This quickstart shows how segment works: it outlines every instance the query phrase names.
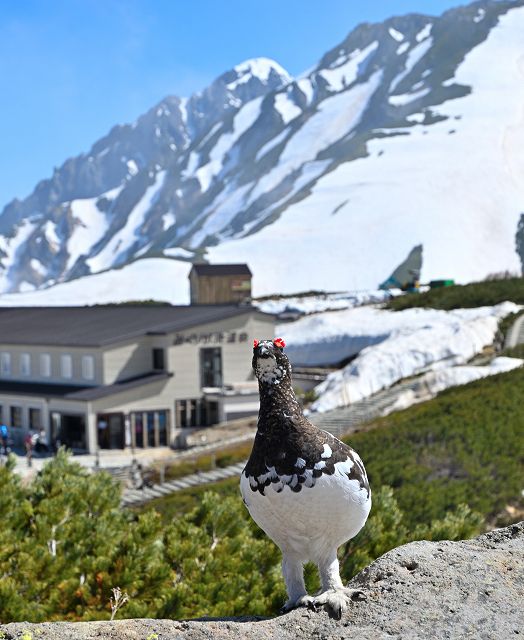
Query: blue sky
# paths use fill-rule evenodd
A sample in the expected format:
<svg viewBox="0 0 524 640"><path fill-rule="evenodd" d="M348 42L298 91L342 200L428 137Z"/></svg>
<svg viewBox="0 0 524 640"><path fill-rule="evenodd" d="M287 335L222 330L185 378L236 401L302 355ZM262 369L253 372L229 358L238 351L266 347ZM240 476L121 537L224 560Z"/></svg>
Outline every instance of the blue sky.
<svg viewBox="0 0 524 640"><path fill-rule="evenodd" d="M0 2L0 209L14 197L26 198L39 180L46 178L69 157L84 152L115 124L132 121L167 95L188 95L202 88L223 72L248 58L262 56L273 58L292 74L298 74L315 64L325 52L336 45L359 23L381 21L391 16L414 12L438 15L449 8L464 3L457 0L268 0L264 2L249 0L35 0Z"/></svg>

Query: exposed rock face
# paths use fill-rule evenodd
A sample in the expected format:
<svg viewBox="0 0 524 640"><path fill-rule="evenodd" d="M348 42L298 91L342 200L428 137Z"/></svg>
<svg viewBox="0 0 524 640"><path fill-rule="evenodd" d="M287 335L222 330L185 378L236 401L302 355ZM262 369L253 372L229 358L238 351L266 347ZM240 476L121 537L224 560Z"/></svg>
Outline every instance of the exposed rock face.
<svg viewBox="0 0 524 640"><path fill-rule="evenodd" d="M524 213L521 213L520 219L518 225L516 236L516 247L521 263L521 268L523 277L524 275Z"/></svg>
<svg viewBox="0 0 524 640"><path fill-rule="evenodd" d="M354 578L350 585L365 592L367 599L355 602L341 621L330 619L326 613L301 610L273 619L241 618L232 619L180 621L143 619L106 622L27 624L19 623L0 626L6 640L20 639L24 631L41 640L86 640L106 638L125 640L174 640L235 639L264 640L272 638L291 640L306 638L348 640L437 639L507 640L524 633L524 522L494 531L473 540L458 542L415 542L388 552Z"/></svg>

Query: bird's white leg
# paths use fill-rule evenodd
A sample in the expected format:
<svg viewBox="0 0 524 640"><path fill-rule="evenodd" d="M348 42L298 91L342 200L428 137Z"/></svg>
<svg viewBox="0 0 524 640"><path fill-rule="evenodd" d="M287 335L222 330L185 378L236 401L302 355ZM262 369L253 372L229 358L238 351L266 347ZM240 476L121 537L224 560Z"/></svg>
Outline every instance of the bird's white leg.
<svg viewBox="0 0 524 640"><path fill-rule="evenodd" d="M312 599L306 591L303 574L303 562L294 556L283 553L282 568L283 575L287 591L288 599L281 610L285 612L301 606L306 606L311 603Z"/></svg>
<svg viewBox="0 0 524 640"><path fill-rule="evenodd" d="M322 586L321 592L313 598L310 604L315 607L320 606L325 606L332 615L338 619L346 609L352 597L358 595L363 598L364 594L361 591L344 587L340 576L338 559L335 551L323 561L319 561L318 565Z"/></svg>
<svg viewBox="0 0 524 640"><path fill-rule="evenodd" d="M322 586L322 592L339 589L343 589L343 585L339 571L339 562L335 551L333 554L330 554L325 562L321 562L318 564Z"/></svg>

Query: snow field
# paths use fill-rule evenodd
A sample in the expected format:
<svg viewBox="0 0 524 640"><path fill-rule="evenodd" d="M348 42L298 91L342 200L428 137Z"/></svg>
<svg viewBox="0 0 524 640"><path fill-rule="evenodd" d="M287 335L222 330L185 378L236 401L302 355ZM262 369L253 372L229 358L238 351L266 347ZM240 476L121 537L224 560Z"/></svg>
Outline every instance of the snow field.
<svg viewBox="0 0 524 640"><path fill-rule="evenodd" d="M58 284L43 290L1 295L0 306L80 306L96 304L103 304L152 299L177 305L189 304L189 289L188 276L191 266L189 262L165 258L149 258L138 260L119 269L114 269Z"/></svg>
<svg viewBox="0 0 524 640"><path fill-rule="evenodd" d="M399 312L386 311L375 307L364 307L309 316L292 323L280 325L276 332L286 340L286 350L293 364L313 366L336 364L347 358L359 354L346 367L330 374L316 389L319 398L312 406L313 411L325 411L350 404L391 386L402 379L425 372L464 364L494 341L500 319L518 310L520 306L506 302L495 306L447 311L428 309L410 309Z"/></svg>
<svg viewBox="0 0 524 640"><path fill-rule="evenodd" d="M388 407L388 413L406 408L414 404L425 401L435 396L440 392L451 387L466 384L489 376L507 372L524 365L524 360L516 358L504 357L496 357L488 365L476 366L455 366L426 373L418 378L416 387L405 391L398 397L394 404Z"/></svg>
<svg viewBox="0 0 524 640"><path fill-rule="evenodd" d="M208 250L210 262L248 262L254 273L254 296L312 289L342 290L377 287L418 243L425 245L422 281L450 276L460 283L483 279L488 273L521 270L515 247L515 234L524 192L524 80L523 51L524 9L516 8L504 15L485 41L470 52L460 66L452 83L474 87L474 91L463 98L447 101L434 110L448 119L428 126L414 122L408 134L369 141L367 157L342 164L316 181L308 198L290 205L275 222L252 235L230 240ZM352 89L324 100L319 111L288 141L277 166L258 183L249 201L275 187L305 160L298 158L299 149L311 149L312 156L352 127L336 124L337 132L330 140L323 139L331 130L331 111L350 114ZM430 37L415 46L407 67L413 65L429 45ZM277 258L268 260L268 246ZM508 64L492 64L503 58ZM346 111L340 101L348 100Z"/></svg>

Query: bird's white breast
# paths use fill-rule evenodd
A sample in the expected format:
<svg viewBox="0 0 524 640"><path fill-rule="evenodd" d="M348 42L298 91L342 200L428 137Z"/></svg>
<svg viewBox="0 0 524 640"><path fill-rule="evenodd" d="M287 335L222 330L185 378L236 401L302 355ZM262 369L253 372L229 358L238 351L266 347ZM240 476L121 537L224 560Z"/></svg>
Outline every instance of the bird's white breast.
<svg viewBox="0 0 524 640"><path fill-rule="evenodd" d="M300 492L293 492L289 485L278 480L265 487L264 494L252 490L249 480L243 471L241 479L241 492L248 510L255 521L284 552L294 553L303 560L318 561L324 555L358 533L365 523L371 506L371 498L368 490L362 487L357 480L350 480L347 475L351 470L354 463L349 457L345 461L334 464L335 472L331 475L323 474L312 483L304 482ZM275 480L273 476L274 470L268 470L269 477Z"/></svg>

